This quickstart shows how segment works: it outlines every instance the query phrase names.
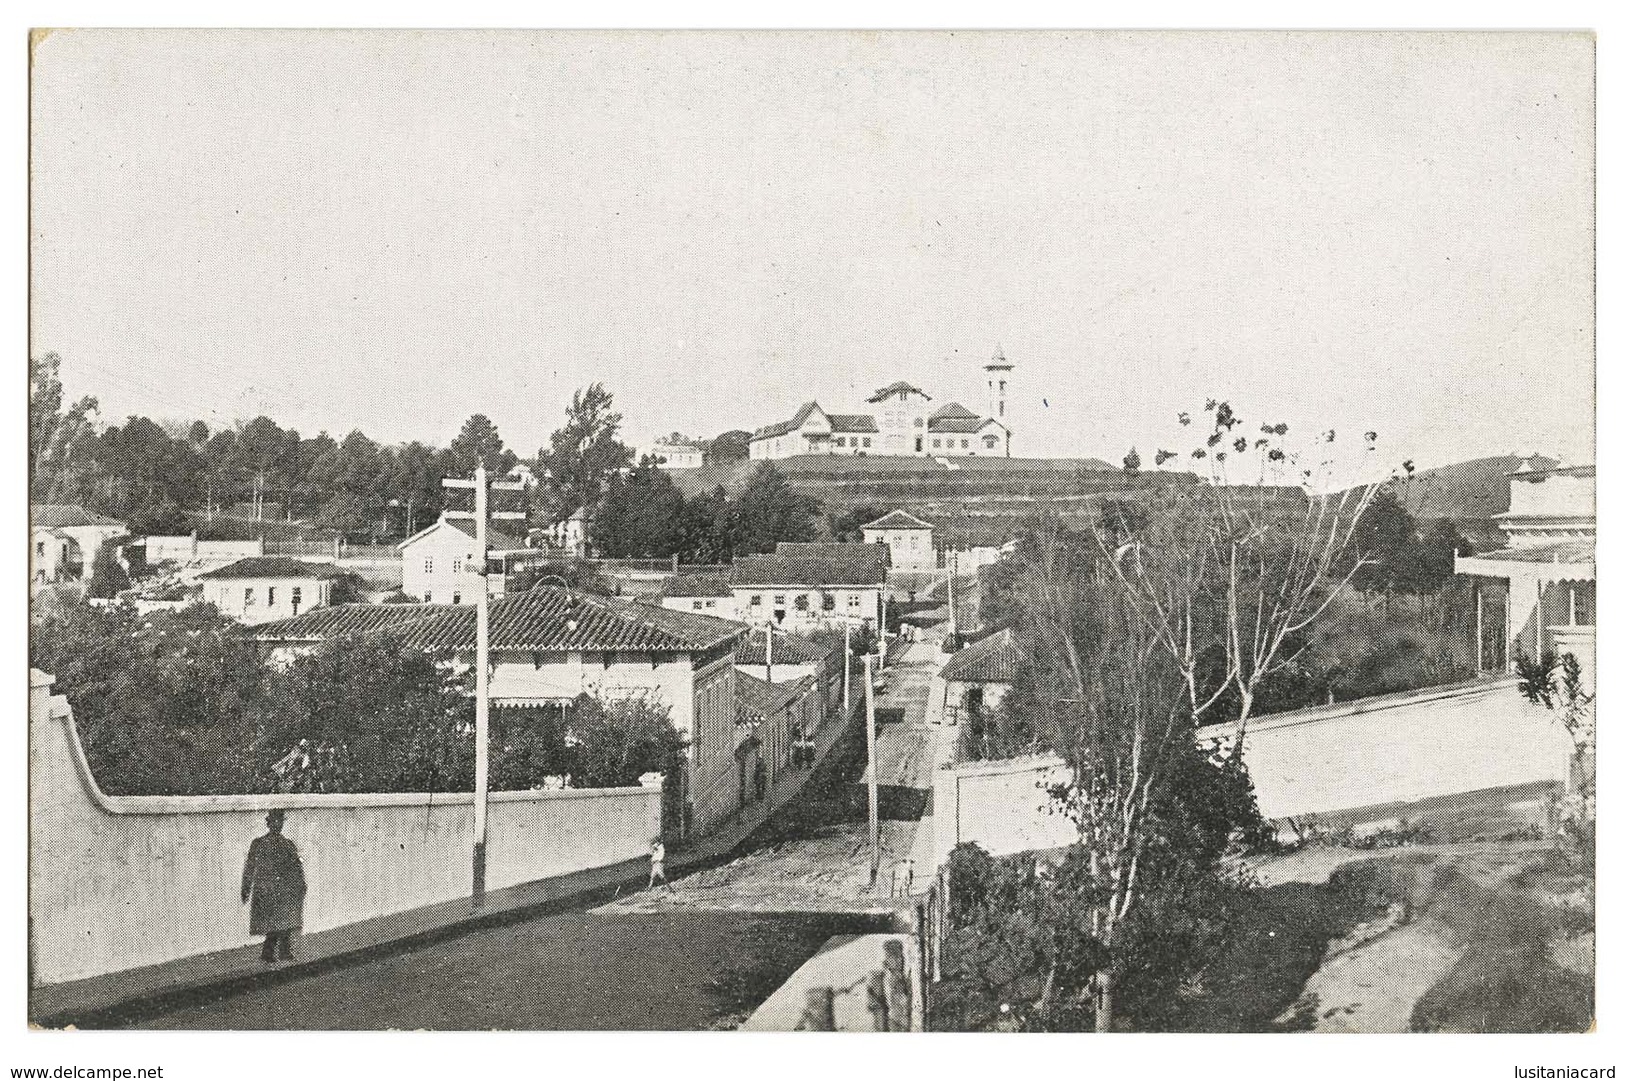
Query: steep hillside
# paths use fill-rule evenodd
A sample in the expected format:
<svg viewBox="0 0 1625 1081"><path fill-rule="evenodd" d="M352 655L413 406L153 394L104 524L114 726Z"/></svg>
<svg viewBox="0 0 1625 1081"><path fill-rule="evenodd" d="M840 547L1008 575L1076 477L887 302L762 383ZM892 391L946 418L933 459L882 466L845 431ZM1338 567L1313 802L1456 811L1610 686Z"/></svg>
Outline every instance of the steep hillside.
<svg viewBox="0 0 1625 1081"><path fill-rule="evenodd" d="M1001 544L1013 537L1018 521L1043 510L1085 519L1101 497L1146 485L1149 478L1134 478L1098 459L964 458L945 465L933 458L800 456L774 462L797 490L819 499L830 514L865 504L906 509L937 525L937 543L952 546ZM688 494L720 487L737 494L759 462L736 462L671 473L674 481ZM1152 474L1164 483L1174 475Z"/></svg>

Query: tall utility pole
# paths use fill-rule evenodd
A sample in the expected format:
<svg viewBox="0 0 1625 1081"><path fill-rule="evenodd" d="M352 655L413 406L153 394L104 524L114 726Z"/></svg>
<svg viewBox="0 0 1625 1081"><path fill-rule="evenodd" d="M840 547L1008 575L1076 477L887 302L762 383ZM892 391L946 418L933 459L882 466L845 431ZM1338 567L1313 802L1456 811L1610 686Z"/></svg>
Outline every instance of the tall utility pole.
<svg viewBox="0 0 1625 1081"><path fill-rule="evenodd" d="M948 556L949 563L947 581L947 593L948 599L950 635L957 637L958 629L954 590L957 559L957 553L949 551Z"/></svg>
<svg viewBox="0 0 1625 1081"><path fill-rule="evenodd" d="M880 860L878 814L878 763L876 753L876 728L872 663L872 655L866 654L864 660L866 689L866 730L868 761L868 805L870 850L870 884L872 888L878 877Z"/></svg>
<svg viewBox="0 0 1625 1081"><path fill-rule="evenodd" d="M844 633L843 674L842 686L843 696L843 708L842 723L844 724L850 717L851 642L851 624L850 620L843 621Z"/></svg>
<svg viewBox="0 0 1625 1081"><path fill-rule="evenodd" d="M487 519L492 516L488 511L488 489L523 490L523 485L516 482L499 482L488 484L486 468L482 462L477 465L473 479L447 478L441 482L447 488L470 488L474 491L475 549L471 561L480 581L476 596L475 772L473 810L472 905L476 909L483 907L485 891L489 756L489 647L489 599ZM494 517L523 520L524 512L497 512Z"/></svg>

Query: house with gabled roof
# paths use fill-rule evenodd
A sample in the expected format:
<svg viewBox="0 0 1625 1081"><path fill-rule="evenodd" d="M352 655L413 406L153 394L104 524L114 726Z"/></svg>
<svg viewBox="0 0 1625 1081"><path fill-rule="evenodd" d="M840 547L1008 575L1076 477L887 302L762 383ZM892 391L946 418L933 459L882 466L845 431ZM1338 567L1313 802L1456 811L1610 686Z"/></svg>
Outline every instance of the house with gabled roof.
<svg viewBox="0 0 1625 1081"><path fill-rule="evenodd" d="M945 714L950 724L998 707L1014 681L1024 654L1011 629L1003 628L966 645L951 657L940 673L940 677L945 683Z"/></svg>
<svg viewBox="0 0 1625 1081"><path fill-rule="evenodd" d="M204 601L214 605L222 614L252 625L293 617L330 604L333 582L344 573L332 564L305 561L285 556L258 556L245 558L199 574Z"/></svg>
<svg viewBox="0 0 1625 1081"><path fill-rule="evenodd" d="M672 610L697 612L722 618L737 619L738 614L731 583L726 573L685 573L679 572L669 576L663 581L659 596L661 606Z"/></svg>
<svg viewBox="0 0 1625 1081"><path fill-rule="evenodd" d="M791 631L808 632L827 627L839 628L843 625L879 627L884 619L883 602L890 560L889 548L879 544L780 542L773 553L741 556L733 564L732 588L740 618L754 625L770 624Z"/></svg>
<svg viewBox="0 0 1625 1081"><path fill-rule="evenodd" d="M396 544L402 560L402 591L410 597L428 603L474 604L481 585L480 570L475 552L475 529L472 520L443 514L436 522ZM492 596L503 594L506 572L520 560L534 553L525 543L498 530L487 528L487 564Z"/></svg>
<svg viewBox="0 0 1625 1081"><path fill-rule="evenodd" d="M910 382L900 379L878 389L868 397L869 413L831 414L815 401L806 402L787 420L765 425L752 434L749 457L760 461L810 454L946 457L1010 455L1010 432L1005 418L1008 385L1012 367L1000 348L983 368L988 388L988 412L983 416L953 401L931 409L932 395Z"/></svg>
<svg viewBox="0 0 1625 1081"><path fill-rule="evenodd" d="M497 707L515 708L570 703L583 693L606 699L644 696L669 708L674 725L688 739L688 773L682 780L695 829L706 830L736 811L734 647L748 629L739 623L690 612L675 611L629 599L605 597L547 585L492 601L489 616L492 702ZM286 657L346 635L390 634L405 647L445 656L450 664L465 669L474 663L477 613L468 605L350 605L258 627L254 635L263 650Z"/></svg>
<svg viewBox="0 0 1625 1081"><path fill-rule="evenodd" d="M933 525L899 508L861 527L864 543L886 545L891 552L891 567L898 571L930 571L937 567L937 558L933 542Z"/></svg>

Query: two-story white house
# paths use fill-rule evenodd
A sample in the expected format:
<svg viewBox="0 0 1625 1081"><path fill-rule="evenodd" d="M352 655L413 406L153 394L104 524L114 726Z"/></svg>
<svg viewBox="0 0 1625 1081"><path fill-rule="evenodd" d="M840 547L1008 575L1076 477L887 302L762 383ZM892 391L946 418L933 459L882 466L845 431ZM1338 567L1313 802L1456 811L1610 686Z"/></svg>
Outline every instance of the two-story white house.
<svg viewBox="0 0 1625 1081"><path fill-rule="evenodd" d="M30 507L30 587L35 591L55 582L88 578L101 548L111 541L129 534L125 523L87 510L76 504L40 504Z"/></svg>
<svg viewBox="0 0 1625 1081"><path fill-rule="evenodd" d="M742 556L734 562L732 589L740 619L757 626L769 624L793 631L812 631L822 628L840 628L842 623L879 628L884 621L884 597L890 553L885 544L779 543L774 553Z"/></svg>
<svg viewBox="0 0 1625 1081"><path fill-rule="evenodd" d="M223 614L250 625L290 618L329 605L333 581L344 573L331 564L315 563L282 556L259 556L245 558L200 574L204 601L213 605Z"/></svg>
<svg viewBox="0 0 1625 1081"><path fill-rule="evenodd" d="M890 551L891 566L894 571L929 571L937 569L937 557L933 542L933 525L903 510L895 510L861 527L864 542L868 544L885 544Z"/></svg>
<svg viewBox="0 0 1625 1081"><path fill-rule="evenodd" d="M474 523L470 520L443 516L437 522L399 543L397 547L402 559L402 591L412 598L428 603L474 604L481 586L475 548ZM492 597L501 596L504 591L505 573L511 561L535 554L522 542L494 529L487 529L487 566Z"/></svg>
<svg viewBox="0 0 1625 1081"><path fill-rule="evenodd" d="M1510 476L1509 510L1495 517L1508 538L1505 549L1455 558L1455 573L1474 577L1478 666L1480 671L1510 671L1518 651L1535 658L1545 651L1576 654L1590 682L1596 663L1596 477L1594 465L1533 469L1528 464Z"/></svg>
<svg viewBox="0 0 1625 1081"><path fill-rule="evenodd" d="M738 807L735 725L734 646L748 629L738 623L618 598L611 598L545 585L492 602L490 609L491 697L497 708L569 703L583 693L606 699L643 696L668 708L674 724L688 741L688 772L680 779L694 828L702 833L726 820ZM255 637L272 656L308 650L341 635L388 632L406 647L447 656L448 662L464 669L474 663L475 611L467 605L351 606L259 627Z"/></svg>

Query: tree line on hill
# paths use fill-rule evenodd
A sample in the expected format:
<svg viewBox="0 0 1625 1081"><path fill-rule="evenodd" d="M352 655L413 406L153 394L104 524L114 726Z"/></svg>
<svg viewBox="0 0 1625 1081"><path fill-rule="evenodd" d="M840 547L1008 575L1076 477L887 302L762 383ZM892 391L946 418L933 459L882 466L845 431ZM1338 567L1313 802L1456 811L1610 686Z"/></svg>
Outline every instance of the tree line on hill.
<svg viewBox="0 0 1625 1081"><path fill-rule="evenodd" d="M386 445L356 429L339 439L324 431L308 437L264 414L229 427L213 428L203 420L158 422L144 415L105 425L92 395L67 403L61 381L61 357L48 353L30 360L29 492L33 503L76 503L128 523L134 534L187 533L199 520L245 504L247 518L309 523L351 537L403 536L434 520L456 495L441 486L446 477L468 477L481 462L494 477L509 474L522 461L486 414L472 414L445 448L416 441ZM633 464L634 453L620 438L621 417L607 388L597 383L575 392L563 423L530 461L540 482L526 508L540 524L564 520L580 508L594 516L611 483ZM796 517L793 504L761 500L779 491L766 489L738 513L742 523L715 541L725 549L737 540L748 547L765 516ZM672 541L646 516L624 516L610 531L612 547L670 552ZM748 436L730 431L711 443L712 453L726 457L748 455ZM651 465L617 495L634 495L650 485Z"/></svg>

